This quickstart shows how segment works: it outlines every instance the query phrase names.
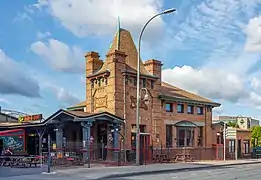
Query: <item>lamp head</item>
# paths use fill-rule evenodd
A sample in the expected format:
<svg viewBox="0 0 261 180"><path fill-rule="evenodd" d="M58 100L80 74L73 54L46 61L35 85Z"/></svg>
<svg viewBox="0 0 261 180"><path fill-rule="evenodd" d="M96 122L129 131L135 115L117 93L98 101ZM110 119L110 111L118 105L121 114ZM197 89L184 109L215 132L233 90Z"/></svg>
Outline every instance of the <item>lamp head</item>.
<svg viewBox="0 0 261 180"><path fill-rule="evenodd" d="M164 11L163 10L163 14L167 14L175 12L177 10L174 8L170 8L172 9L168 9Z"/></svg>
<svg viewBox="0 0 261 180"><path fill-rule="evenodd" d="M150 100L149 99L149 95L147 93L144 95L144 99L143 99L145 104L148 105Z"/></svg>

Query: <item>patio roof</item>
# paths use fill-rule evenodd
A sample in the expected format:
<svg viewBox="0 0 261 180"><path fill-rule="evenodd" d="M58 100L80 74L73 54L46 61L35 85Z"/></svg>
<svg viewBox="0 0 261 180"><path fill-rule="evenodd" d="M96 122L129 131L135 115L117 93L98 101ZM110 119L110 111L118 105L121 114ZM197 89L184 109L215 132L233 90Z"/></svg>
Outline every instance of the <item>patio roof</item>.
<svg viewBox="0 0 261 180"><path fill-rule="evenodd" d="M11 129L18 128L37 127L45 126L51 124L53 124L54 125L58 123L62 123L62 120L66 120L65 121L68 119L71 121L77 122L82 121L87 121L92 120L90 121L101 120L106 120L110 121L114 123L124 123L124 119L117 116L108 112L89 113L80 111L72 111L60 109L43 121L38 123L0 123L0 129Z"/></svg>

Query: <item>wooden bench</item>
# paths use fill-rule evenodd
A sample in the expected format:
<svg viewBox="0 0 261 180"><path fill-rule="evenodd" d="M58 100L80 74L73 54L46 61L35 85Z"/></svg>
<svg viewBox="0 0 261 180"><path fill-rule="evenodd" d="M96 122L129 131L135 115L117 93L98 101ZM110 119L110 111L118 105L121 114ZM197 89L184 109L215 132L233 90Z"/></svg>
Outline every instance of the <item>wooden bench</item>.
<svg viewBox="0 0 261 180"><path fill-rule="evenodd" d="M194 160L194 158L190 155L192 154L186 153L187 154L180 153L178 154L176 154L175 161L180 161L189 162L193 162Z"/></svg>
<svg viewBox="0 0 261 180"><path fill-rule="evenodd" d="M160 162L158 163L165 163L163 162L168 163L170 162L170 159L167 154L156 154L154 158L154 163Z"/></svg>

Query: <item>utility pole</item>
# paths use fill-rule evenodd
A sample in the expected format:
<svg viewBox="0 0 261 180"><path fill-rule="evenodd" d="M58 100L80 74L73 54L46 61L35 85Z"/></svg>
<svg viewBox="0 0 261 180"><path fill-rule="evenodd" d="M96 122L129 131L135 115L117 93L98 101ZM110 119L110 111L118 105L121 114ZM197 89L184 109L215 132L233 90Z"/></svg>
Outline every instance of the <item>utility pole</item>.
<svg viewBox="0 0 261 180"><path fill-rule="evenodd" d="M51 173L51 143L50 140L51 142L50 138L50 134L48 134L48 173Z"/></svg>
<svg viewBox="0 0 261 180"><path fill-rule="evenodd" d="M223 134L223 156L225 162L226 160L226 124L224 121Z"/></svg>

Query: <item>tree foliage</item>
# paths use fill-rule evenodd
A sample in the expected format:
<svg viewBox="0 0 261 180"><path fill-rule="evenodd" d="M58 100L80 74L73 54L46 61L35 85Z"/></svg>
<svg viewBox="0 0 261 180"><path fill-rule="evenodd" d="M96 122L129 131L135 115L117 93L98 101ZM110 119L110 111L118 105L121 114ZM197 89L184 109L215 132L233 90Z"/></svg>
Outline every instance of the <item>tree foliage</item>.
<svg viewBox="0 0 261 180"><path fill-rule="evenodd" d="M261 126L254 126L252 129L251 139L252 147L257 147L261 146Z"/></svg>
<svg viewBox="0 0 261 180"><path fill-rule="evenodd" d="M229 121L227 124L227 126L237 128L239 128L239 125L235 122Z"/></svg>

